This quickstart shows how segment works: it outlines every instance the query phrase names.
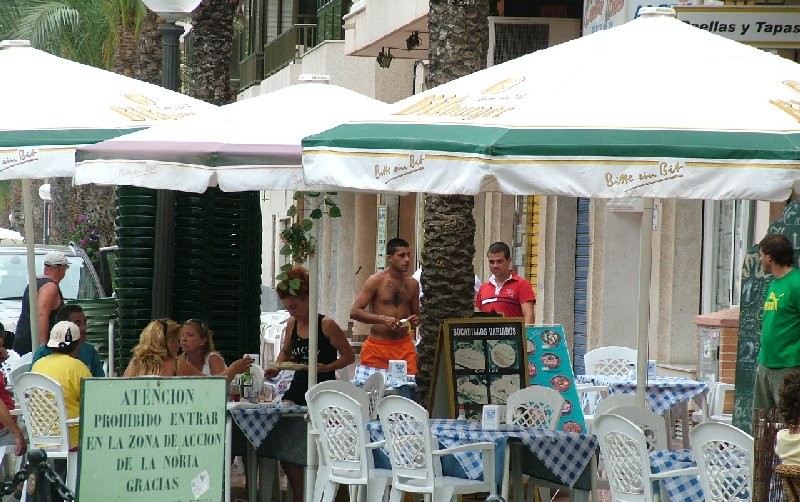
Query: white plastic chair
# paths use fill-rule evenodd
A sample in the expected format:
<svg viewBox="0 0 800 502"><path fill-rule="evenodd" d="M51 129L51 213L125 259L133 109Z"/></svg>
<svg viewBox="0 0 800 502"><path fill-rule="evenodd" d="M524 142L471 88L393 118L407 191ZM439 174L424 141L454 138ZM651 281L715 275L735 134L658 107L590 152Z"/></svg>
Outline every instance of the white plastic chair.
<svg viewBox="0 0 800 502"><path fill-rule="evenodd" d="M610 375L625 376L629 374L630 364L636 364L637 358L637 351L628 347L616 346L607 346L595 349L588 352L584 355L585 370L587 374L600 375Z"/></svg>
<svg viewBox="0 0 800 502"><path fill-rule="evenodd" d="M601 415L609 413L613 408L621 406L637 406L636 398L636 394L615 394L603 399L596 405L595 412L595 420Z"/></svg>
<svg viewBox="0 0 800 502"><path fill-rule="evenodd" d="M613 502L648 502L660 500L659 490L654 487L654 482L666 478L681 476L697 475L699 471L695 467L668 471L656 474L651 473L649 453L644 432L632 422L620 416L610 413L596 417L594 431L600 445L601 452L604 457Z"/></svg>
<svg viewBox="0 0 800 502"><path fill-rule="evenodd" d="M596 412L596 408L600 402L608 397L608 387L603 385L579 384L575 386L578 396L578 401L580 404L586 427L588 432L591 432Z"/></svg>
<svg viewBox="0 0 800 502"><path fill-rule="evenodd" d="M21 407L29 444L45 450L49 459L63 459L67 466L65 483L73 492L76 487L78 462L77 451L70 453L68 425L79 423L80 418L68 419L62 387L59 383L45 375L29 372L19 376L15 382L14 391L16 403Z"/></svg>
<svg viewBox="0 0 800 502"><path fill-rule="evenodd" d="M375 420L378 418L377 413L377 404L383 397L385 392L386 378L384 373L380 372L375 372L364 381L363 390L367 393L369 408L369 416L371 420Z"/></svg>
<svg viewBox="0 0 800 502"><path fill-rule="evenodd" d="M556 429L561 416L565 400L561 393L551 388L535 385L514 391L507 399L506 416L506 423L528 428L545 429L552 430ZM509 453L504 460L504 472L502 494L503 498L507 500L508 487L510 475L510 463L514 466L515 476L521 476L521 450L524 446L518 443L509 443ZM540 479L536 484L544 487L542 494L542 500L550 500L549 492L546 488L549 484ZM528 495L528 500L532 502L534 481L532 478L529 482L530 489Z"/></svg>
<svg viewBox="0 0 800 502"><path fill-rule="evenodd" d="M317 441L321 450L320 459L324 458L325 469L318 471L318 480L312 501L332 502L340 484L356 486L361 493L357 500L369 502L378 502L382 500L391 481L392 470L374 469L372 449L383 445L384 441L368 443L366 424L369 420L368 411L368 400L364 392L351 385L348 395L337 390L317 390L307 397L307 401L314 428L318 433Z"/></svg>
<svg viewBox="0 0 800 502"><path fill-rule="evenodd" d="M711 387L711 390L708 397L709 404L708 413L708 420L727 424L732 424L732 413L724 413L724 407L726 395L727 392L731 391L735 392L735 387L733 384L721 382L714 382Z"/></svg>
<svg viewBox="0 0 800 502"><path fill-rule="evenodd" d="M752 474L754 465L754 448L753 437L731 425L717 422L706 422L698 425L689 433L694 459L699 469L699 477L706 502L729 502L745 500L752 500L753 490Z"/></svg>
<svg viewBox="0 0 800 502"><path fill-rule="evenodd" d="M416 403L400 396L386 396L377 404L378 411L390 457L393 475L390 502L400 502L404 493L429 494L432 502L449 502L455 495L486 492L496 495L494 442L482 442L459 445L444 449L436 449L438 442L432 435L427 411ZM482 452L483 480L471 480L442 475L441 464L441 457L452 453L476 450Z"/></svg>
<svg viewBox="0 0 800 502"><path fill-rule="evenodd" d="M22 355L15 359L15 360L11 365L12 370L22 365L28 364L29 366L32 362L33 358L33 352L29 352Z"/></svg>
<svg viewBox="0 0 800 502"><path fill-rule="evenodd" d="M8 386L13 387L15 383L19 376L30 371L31 367L31 363L26 363L17 366L13 369L12 369L9 375L9 381L7 382Z"/></svg>
<svg viewBox="0 0 800 502"><path fill-rule="evenodd" d="M666 450L670 449L666 425L663 417L652 411L638 406L616 406L611 409L609 413L624 417L633 423L644 432L647 442L648 451L662 450Z"/></svg>

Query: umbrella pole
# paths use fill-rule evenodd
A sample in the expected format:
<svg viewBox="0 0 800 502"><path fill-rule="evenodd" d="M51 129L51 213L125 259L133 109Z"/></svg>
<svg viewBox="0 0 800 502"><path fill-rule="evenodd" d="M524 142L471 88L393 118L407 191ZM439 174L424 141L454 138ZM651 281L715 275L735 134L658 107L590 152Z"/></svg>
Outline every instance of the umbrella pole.
<svg viewBox="0 0 800 502"><path fill-rule="evenodd" d="M24 227L27 257L28 282L30 326L31 332L30 331L32 352L35 352L39 345L38 298L37 278L35 262L33 210L33 203L31 193L31 184L30 179L22 179Z"/></svg>
<svg viewBox="0 0 800 502"><path fill-rule="evenodd" d="M637 404L641 407L645 407L645 400L647 380L647 372L649 353L648 346L649 340L650 280L652 256L653 210L653 198L645 198L640 228L640 241L638 306L639 305L637 332L638 336L637 345L637 389L636 396Z"/></svg>
<svg viewBox="0 0 800 502"><path fill-rule="evenodd" d="M308 316L309 342L308 367L308 385L310 390L317 382L318 324L318 276L319 272L318 251L309 256L308 264L309 282L309 294L308 299L309 303ZM305 502L312 502L316 482L317 470L317 457L316 442L311 434L309 433L307 443L307 463L305 490ZM315 238L320 234L319 228L322 224L322 218L313 227L311 231L313 242L317 243L319 239ZM307 422L310 433L311 423Z"/></svg>

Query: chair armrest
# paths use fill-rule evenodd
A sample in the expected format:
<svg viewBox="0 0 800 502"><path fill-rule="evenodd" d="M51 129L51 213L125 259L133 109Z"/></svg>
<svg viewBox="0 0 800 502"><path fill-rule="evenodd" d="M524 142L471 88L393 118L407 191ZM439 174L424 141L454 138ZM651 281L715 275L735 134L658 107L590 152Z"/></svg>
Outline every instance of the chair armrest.
<svg viewBox="0 0 800 502"><path fill-rule="evenodd" d="M320 434L319 430L315 429L312 429L308 431L308 434L311 435L319 436Z"/></svg>
<svg viewBox="0 0 800 502"><path fill-rule="evenodd" d="M677 477L684 476L699 476L699 467L688 467L690 468L685 468L666 471L649 475L653 479L661 479Z"/></svg>
<svg viewBox="0 0 800 502"><path fill-rule="evenodd" d="M75 424L79 424L80 422L80 417L74 417L76 418L68 419L66 420L66 424L68 425Z"/></svg>
<svg viewBox="0 0 800 502"><path fill-rule="evenodd" d="M435 456L439 456L468 451L473 451L494 450L494 442L479 442L477 443L472 443L457 445L444 449L436 450L431 453Z"/></svg>
<svg viewBox="0 0 800 502"><path fill-rule="evenodd" d="M366 448L371 449L378 448L384 446L386 443L385 439L374 442L368 443L365 446Z"/></svg>

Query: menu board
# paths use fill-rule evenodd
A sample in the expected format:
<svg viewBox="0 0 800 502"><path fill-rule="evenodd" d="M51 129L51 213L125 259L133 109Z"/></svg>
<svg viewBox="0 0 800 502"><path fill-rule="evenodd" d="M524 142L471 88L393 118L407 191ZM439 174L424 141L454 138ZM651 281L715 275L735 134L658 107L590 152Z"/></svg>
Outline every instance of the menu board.
<svg viewBox="0 0 800 502"><path fill-rule="evenodd" d="M575 378L569 352L564 335L563 326L559 325L526 326L526 347L528 367L528 381L530 385L538 385L555 389L559 391L565 399L565 403L557 429L566 432L585 432L586 429L582 410L575 385Z"/></svg>
<svg viewBox="0 0 800 502"><path fill-rule="evenodd" d="M440 339L440 349L437 362L442 371L437 374L445 377L448 383L450 416L456 417L459 406L463 405L467 419L481 420L482 406L489 404L505 404L508 395L526 386L528 371L525 356L524 320L520 318L474 318L470 319L449 319L444 321Z"/></svg>

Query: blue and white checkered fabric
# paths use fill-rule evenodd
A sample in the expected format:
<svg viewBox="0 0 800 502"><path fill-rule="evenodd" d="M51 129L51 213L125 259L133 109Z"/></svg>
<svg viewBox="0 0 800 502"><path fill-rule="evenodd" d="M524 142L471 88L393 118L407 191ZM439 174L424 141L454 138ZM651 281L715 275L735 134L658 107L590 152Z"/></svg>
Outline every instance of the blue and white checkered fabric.
<svg viewBox="0 0 800 502"><path fill-rule="evenodd" d="M660 481L663 487L667 493L671 502L703 502L703 493L699 478L696 476L682 476L680 477L670 478ZM696 466L692 455L691 450L657 450L650 453L651 467L651 472L656 473Z"/></svg>
<svg viewBox="0 0 800 502"><path fill-rule="evenodd" d="M446 449L454 445L488 441L496 442L496 455L503 455L505 451L498 448L504 446L508 438L517 438L531 450L559 480L571 488L589 462L597 447L597 441L593 435L570 433L550 430L528 429L510 425L504 426L502 430L483 430L480 422L445 419L431 419L430 423L432 433ZM465 452L454 455L470 479L479 479L483 473L480 452ZM379 422L370 422L368 427L373 442L384 438ZM502 472L498 472L498 485L502 480Z"/></svg>
<svg viewBox="0 0 800 502"><path fill-rule="evenodd" d="M304 406L281 404L274 404L266 403L262 406L242 408L234 408L229 411L235 423L241 430L250 443L257 449L263 441L269 434L278 422L282 415L290 413L306 413L308 409Z"/></svg>
<svg viewBox="0 0 800 502"><path fill-rule="evenodd" d="M386 382L387 388L397 388L405 386L416 386L415 377L414 375L407 376L407 382L404 383L390 382L388 378L388 370L379 368L370 367L359 364L357 364L355 368L354 376L352 383L358 386L362 386L365 380L374 373L382 373L387 377Z"/></svg>
<svg viewBox="0 0 800 502"><path fill-rule="evenodd" d="M663 414L673 406L687 401L705 392L707 388L707 383L676 377L656 376L658 377L648 377L647 385L646 402L652 410L659 414ZM627 377L600 375L577 375L576 380L580 383L590 383L596 385L605 385L609 387L609 394L636 393L636 382Z"/></svg>

